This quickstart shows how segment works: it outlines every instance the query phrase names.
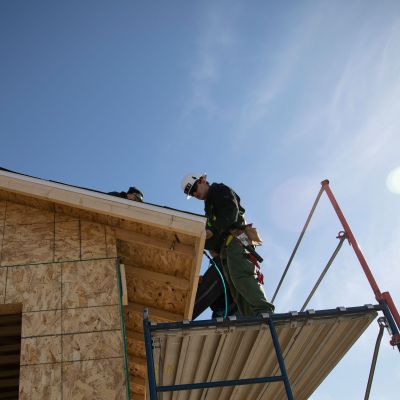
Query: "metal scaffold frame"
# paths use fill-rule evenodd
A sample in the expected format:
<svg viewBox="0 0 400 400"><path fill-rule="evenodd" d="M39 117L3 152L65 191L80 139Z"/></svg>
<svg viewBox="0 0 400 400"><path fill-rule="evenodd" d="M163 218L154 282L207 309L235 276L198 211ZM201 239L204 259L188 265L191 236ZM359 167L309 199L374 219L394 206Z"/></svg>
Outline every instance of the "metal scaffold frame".
<svg viewBox="0 0 400 400"><path fill-rule="evenodd" d="M288 400L293 400L294 398L285 365L284 359L272 316L268 314L262 314L262 319L264 323L268 324L281 375L275 376L241 379L183 384L163 386L158 386L156 380L153 353L153 347L152 332L165 329L166 325L170 329L181 327L183 323L173 323L153 324L149 321L147 309L145 311L143 323L148 374L148 381L150 400L157 400L157 393L166 392L222 387L255 384L260 383L283 382ZM186 327L193 326L215 326L215 321L209 321L190 322ZM248 319L244 318L239 322L246 323ZM249 322L255 318L248 318Z"/></svg>
<svg viewBox="0 0 400 400"><path fill-rule="evenodd" d="M400 352L400 316L389 292L381 292L350 227L339 206L329 186L329 180L324 180L321 184L321 188L319 192L297 242L271 301L274 301L303 237L323 192L326 193L344 230L337 237L340 241L328 263L307 299L300 312L302 313L340 249L346 238L355 253L379 304L373 308L383 312L385 318L380 318L380 332L375 349L373 363L368 384L366 398L368 398L374 369L383 327L387 327L391 336L390 344L397 347ZM293 400L293 395L287 372L283 355L274 324L274 320L278 320L285 314L263 314L262 322L268 325L276 355L281 375L277 376L261 377L246 379L224 380L171 385L165 386L157 384L154 362L152 333L162 330L182 328L183 323L185 328L194 327L201 327L212 326L216 321L190 321L157 324L149 321L146 309L143 323L148 375L148 381L150 400L157 400L157 394L163 392L211 388L275 382L283 382L288 400ZM246 320L254 320L254 318L239 318L238 323L246 323Z"/></svg>
<svg viewBox="0 0 400 400"><path fill-rule="evenodd" d="M376 299L382 307L383 313L387 320L389 330L392 336L390 343L393 346L397 346L400 352L400 316L389 292L381 292L357 241L329 185L329 180L325 180L321 182L321 188L316 198L292 253L272 298L273 303L300 244L316 208L321 197L324 191L326 193L342 226L344 231L339 233L337 237L340 241L338 246L321 276L302 309L303 310L318 286L341 246L345 238L353 249L360 264L374 293Z"/></svg>

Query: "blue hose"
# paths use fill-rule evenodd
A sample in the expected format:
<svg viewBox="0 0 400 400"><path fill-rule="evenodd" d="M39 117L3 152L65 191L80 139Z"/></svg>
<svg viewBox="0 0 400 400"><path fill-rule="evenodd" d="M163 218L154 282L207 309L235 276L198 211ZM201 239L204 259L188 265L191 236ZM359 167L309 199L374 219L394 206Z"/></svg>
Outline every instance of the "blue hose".
<svg viewBox="0 0 400 400"><path fill-rule="evenodd" d="M223 276L220 270L213 259L204 251L205 252L203 252L210 261L210 265L211 263L215 268L219 275L221 279L222 284L224 289L225 307L224 319L228 318L227 317L228 309L228 304L227 291L225 281Z"/></svg>

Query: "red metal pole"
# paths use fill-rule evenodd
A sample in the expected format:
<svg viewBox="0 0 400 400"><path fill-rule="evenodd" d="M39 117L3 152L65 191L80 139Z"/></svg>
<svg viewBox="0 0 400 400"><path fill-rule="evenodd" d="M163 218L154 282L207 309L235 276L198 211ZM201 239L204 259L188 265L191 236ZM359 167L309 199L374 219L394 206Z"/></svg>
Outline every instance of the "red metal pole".
<svg viewBox="0 0 400 400"><path fill-rule="evenodd" d="M384 300L385 300L392 315L398 327L400 327L400 316L398 311L389 292L384 292L382 295Z"/></svg>
<svg viewBox="0 0 400 400"><path fill-rule="evenodd" d="M351 246L352 246L361 265L373 291L375 295L377 301L383 300L382 294L377 284L367 263L355 238L340 208L329 186L329 180L324 180L321 184L331 202L340 221L346 233Z"/></svg>
<svg viewBox="0 0 400 400"><path fill-rule="evenodd" d="M382 294L363 255L361 250L344 216L329 186L329 180L324 180L321 184L331 202L334 209L346 233L348 239L355 252L357 257L375 295L377 301L384 306L384 313L387 318L393 334L391 342L392 346L396 346L400 349L400 336L399 332L400 328L400 315L388 291ZM386 313L385 309L389 311Z"/></svg>

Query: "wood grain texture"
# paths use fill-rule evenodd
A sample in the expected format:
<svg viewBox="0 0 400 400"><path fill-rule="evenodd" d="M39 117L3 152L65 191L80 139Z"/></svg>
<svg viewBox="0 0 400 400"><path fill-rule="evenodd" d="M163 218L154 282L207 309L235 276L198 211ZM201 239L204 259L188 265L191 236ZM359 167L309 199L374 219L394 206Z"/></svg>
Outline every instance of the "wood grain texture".
<svg viewBox="0 0 400 400"><path fill-rule="evenodd" d="M135 265L144 266L148 269L158 272L181 278L188 280L190 276L190 269L193 258L189 256L162 249L155 251L153 248L134 243L125 242L118 240L117 245L118 253L121 257L124 264L130 264L134 263Z"/></svg>
<svg viewBox="0 0 400 400"><path fill-rule="evenodd" d="M49 223L45 224L15 225L5 226L2 250L2 256L1 265L13 265L33 263L48 262L53 261L54 245L54 223Z"/></svg>
<svg viewBox="0 0 400 400"><path fill-rule="evenodd" d="M130 388L131 386L131 392L133 393L132 400L136 400L136 396L134 395L139 394L140 396L144 396L145 394L145 386L142 378L134 376L132 376L131 379Z"/></svg>
<svg viewBox="0 0 400 400"><path fill-rule="evenodd" d="M45 224L50 224L54 223L54 212L49 211L15 203L13 202L8 202L7 206L6 217L6 225Z"/></svg>
<svg viewBox="0 0 400 400"><path fill-rule="evenodd" d="M79 222L79 218L74 216L68 215L63 213L59 210L57 205L54 205L55 213L55 222L56 224L62 222Z"/></svg>
<svg viewBox="0 0 400 400"><path fill-rule="evenodd" d="M130 358L129 362L131 363L131 356L142 358L146 357L144 341L138 341L131 338L127 336L126 340L127 342L127 350Z"/></svg>
<svg viewBox="0 0 400 400"><path fill-rule="evenodd" d="M187 296L187 291L179 290L165 284L165 283L149 279L139 278L128 274L129 269L127 267L126 271L127 275L128 297L130 302L137 303L178 314L183 314L185 309L185 304Z"/></svg>
<svg viewBox="0 0 400 400"><path fill-rule="evenodd" d="M122 357L123 355L122 340L122 336L120 331L103 331L105 332L82 333L70 335L62 335L63 351L63 361L79 361L105 358Z"/></svg>
<svg viewBox="0 0 400 400"><path fill-rule="evenodd" d="M5 222L0 220L0 266L1 264L1 258L3 243L4 224L4 223Z"/></svg>
<svg viewBox="0 0 400 400"><path fill-rule="evenodd" d="M106 235L105 230L105 226L100 224L89 222L81 219L81 259L91 259L96 258L107 257Z"/></svg>
<svg viewBox="0 0 400 400"><path fill-rule="evenodd" d="M146 379L147 375L147 366L146 359L138 357L131 357L129 365L129 369L130 375L139 377L143 379Z"/></svg>
<svg viewBox="0 0 400 400"><path fill-rule="evenodd" d="M116 270L116 261L113 259L105 259L103 260L93 260L81 262L62 263L63 273L63 278L62 289L63 297L62 302L63 308L86 307L92 306L113 305L118 304L119 299L118 292Z"/></svg>
<svg viewBox="0 0 400 400"><path fill-rule="evenodd" d="M155 238L170 242L170 243L175 242L190 246L194 246L195 240L193 236L181 233L178 233L142 223L124 220L120 220L118 227L131 231Z"/></svg>
<svg viewBox="0 0 400 400"><path fill-rule="evenodd" d="M6 206L6 201L0 199L0 226L2 226L3 225L5 220Z"/></svg>
<svg viewBox="0 0 400 400"><path fill-rule="evenodd" d="M48 365L26 366L21 366L20 371L19 400L61 400L61 364L46 364Z"/></svg>
<svg viewBox="0 0 400 400"><path fill-rule="evenodd" d="M6 299L6 303L23 303L23 311L37 311L55 309L61 309L61 264L54 264L43 264L28 266L8 267L8 273Z"/></svg>
<svg viewBox="0 0 400 400"><path fill-rule="evenodd" d="M38 199L37 197L28 196L21 193L10 192L0 188L0 200L6 200L7 202L11 202L29 207L33 207L34 208L51 212L54 212L54 203L50 202L47 200Z"/></svg>
<svg viewBox="0 0 400 400"><path fill-rule="evenodd" d="M54 335L61 334L61 310L50 310L52 311L29 312L23 313L22 318L22 337L34 336L49 335Z"/></svg>
<svg viewBox="0 0 400 400"><path fill-rule="evenodd" d="M60 222L56 221L55 226L55 240L54 257L55 261L59 261L76 260L80 259L80 229L78 220L72 220L74 221Z"/></svg>
<svg viewBox="0 0 400 400"><path fill-rule="evenodd" d="M116 330L120 329L120 323L119 306L105 306L101 307L82 308L62 310L62 329L63 333L87 332L107 330Z"/></svg>
<svg viewBox="0 0 400 400"><path fill-rule="evenodd" d="M0 304L1 304L5 303L5 299L6 281L7 271L7 267L0 267Z"/></svg>
<svg viewBox="0 0 400 400"><path fill-rule="evenodd" d="M52 363L61 362L61 336L38 336L40 337L26 338L21 339L21 365L37 364Z"/></svg>
<svg viewBox="0 0 400 400"><path fill-rule="evenodd" d="M109 226L105 226L106 232L106 247L107 257L117 257L117 245L116 241L115 230Z"/></svg>
<svg viewBox="0 0 400 400"><path fill-rule="evenodd" d="M117 359L99 360L77 362L67 363L63 364L63 400L119 400L126 399L126 393L123 361L122 357Z"/></svg>

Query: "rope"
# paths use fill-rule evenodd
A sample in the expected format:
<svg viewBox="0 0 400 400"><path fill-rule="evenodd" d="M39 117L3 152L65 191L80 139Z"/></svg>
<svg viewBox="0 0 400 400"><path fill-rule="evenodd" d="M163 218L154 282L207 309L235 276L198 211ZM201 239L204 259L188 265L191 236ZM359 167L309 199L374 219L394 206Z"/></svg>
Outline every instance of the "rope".
<svg viewBox="0 0 400 400"><path fill-rule="evenodd" d="M213 259L204 251L203 250L204 255L209 259L211 265L212 264L214 266L220 277L224 290L225 307L224 318L225 319L227 318L228 310L228 304L227 291L225 281L223 276L220 270Z"/></svg>
<svg viewBox="0 0 400 400"><path fill-rule="evenodd" d="M336 256L340 250L345 239L346 239L346 235L345 232L340 232L338 236L340 240L335 250L332 255L327 264L313 288L306 300L300 311L300 312L304 311L309 302L314 294L320 283L329 269Z"/></svg>
<svg viewBox="0 0 400 400"><path fill-rule="evenodd" d="M281 286L290 266L293 259L295 255L303 237L313 214L317 205L324 190L324 186L323 188L322 186L315 200L311 210L305 224L301 233L298 239L294 249L291 255L287 265L281 278L273 296L271 302L273 303Z"/></svg>
<svg viewBox="0 0 400 400"><path fill-rule="evenodd" d="M385 317L381 317L378 319L378 323L380 328L376 342L372 361L369 376L366 390L364 400L368 400L369 398L371 388L375 370L378 355L381 341L383 334L384 328L387 327L387 323Z"/></svg>

